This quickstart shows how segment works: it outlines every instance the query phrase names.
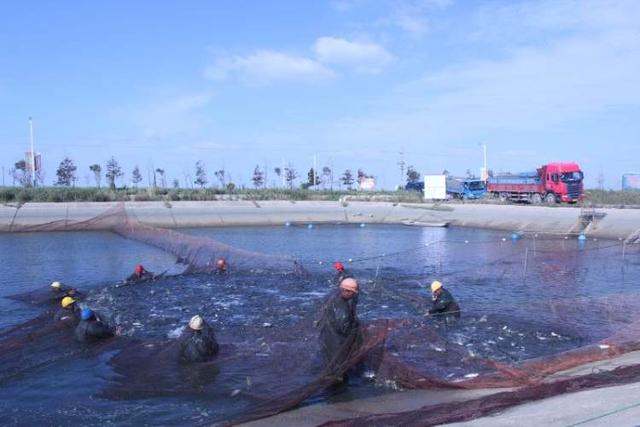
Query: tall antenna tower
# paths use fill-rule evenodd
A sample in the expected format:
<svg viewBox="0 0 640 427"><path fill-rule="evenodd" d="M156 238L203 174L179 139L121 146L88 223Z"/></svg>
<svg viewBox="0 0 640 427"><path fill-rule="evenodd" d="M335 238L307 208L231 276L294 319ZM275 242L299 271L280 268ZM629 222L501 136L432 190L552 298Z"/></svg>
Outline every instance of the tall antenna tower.
<svg viewBox="0 0 640 427"><path fill-rule="evenodd" d="M401 151L399 152L400 156L400 161L397 163L400 167L400 186L402 189L403 185L405 172L406 163L404 159L404 153L405 152Z"/></svg>
<svg viewBox="0 0 640 427"><path fill-rule="evenodd" d="M37 178L35 156L34 146L33 129L33 124L32 117L29 117L30 142L31 156L31 176L33 187L36 187L37 183Z"/></svg>

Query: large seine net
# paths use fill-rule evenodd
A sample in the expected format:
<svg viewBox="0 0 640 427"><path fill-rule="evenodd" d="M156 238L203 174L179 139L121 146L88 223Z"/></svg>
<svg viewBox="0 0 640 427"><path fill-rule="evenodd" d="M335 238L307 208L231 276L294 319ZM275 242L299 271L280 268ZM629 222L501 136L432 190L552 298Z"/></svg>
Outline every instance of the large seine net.
<svg viewBox="0 0 640 427"><path fill-rule="evenodd" d="M88 292L83 300L124 332L119 336L90 347L74 343L71 330L50 321L55 304L46 290L11 297L49 310L27 323L0 332L0 384L65 359L114 353L109 362L116 377L97 397L117 401L179 396L216 403L216 410L206 417L205 424L233 424L274 415L304 403L326 399L336 387L368 387L377 391L440 388L457 389L514 388L473 402L431 406L400 414L384 414L335 422L331 425L433 425L481 416L517 404L569 391L632 381L640 374L638 366L622 367L608 374L595 373L580 377L547 381L550 375L581 365L640 349L640 298L634 293L588 294L564 298L556 288L553 297L497 304L490 289L508 289L513 280L560 284L584 281L593 272L590 267L603 258L620 259L622 249L625 257L609 271L598 271L599 277L611 277L608 287L625 280L626 268L637 266L638 248L616 242L607 242L569 252L560 267L554 261L559 250L544 244L545 236L525 237L527 245L505 243L492 253L455 266L442 265L436 258L418 277L396 268L400 260L442 244L450 248L473 244L479 255L496 242L434 242L404 251L352 260L352 271L361 281L358 310L361 326L328 361L322 358L322 344L318 339L325 306L336 295L337 287L326 263L300 263L289 257L272 256L239 249L215 240L149 226L129 217L122 205L84 222L56 222L16 231L68 231L109 230L125 238L147 243L173 254L184 267L181 275L166 275L148 283L123 287L107 286ZM212 323L221 346L220 355L211 362L195 365L180 365L176 338L190 317L198 312ZM438 277L454 287L473 284L475 302L454 325L424 315L431 301L424 287L425 277ZM225 258L232 267L231 275L213 275L217 258ZM522 319L522 312L537 313ZM551 238L558 246L567 244Z"/></svg>

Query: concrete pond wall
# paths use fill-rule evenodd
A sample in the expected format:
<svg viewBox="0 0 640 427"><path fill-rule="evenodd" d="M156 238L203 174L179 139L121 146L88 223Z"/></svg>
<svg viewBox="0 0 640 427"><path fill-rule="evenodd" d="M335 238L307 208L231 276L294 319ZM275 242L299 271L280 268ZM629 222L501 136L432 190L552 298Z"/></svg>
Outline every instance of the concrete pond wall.
<svg viewBox="0 0 640 427"><path fill-rule="evenodd" d="M576 234L583 231L588 237L635 240L640 233L640 209L598 209L594 221L584 220L585 211L575 207L550 207L519 205L446 204L439 205L378 202L292 201L186 201L182 202L128 202L124 204L127 215L149 225L174 228L187 227L252 226L279 225L286 223L337 223L400 224L409 222L424 223L447 223L453 226L473 227L511 231L546 233L559 235ZM0 231L19 231L25 227L40 225L56 221L76 222L91 219L118 205L118 203L83 203L28 203L19 207L10 205L0 205Z"/></svg>

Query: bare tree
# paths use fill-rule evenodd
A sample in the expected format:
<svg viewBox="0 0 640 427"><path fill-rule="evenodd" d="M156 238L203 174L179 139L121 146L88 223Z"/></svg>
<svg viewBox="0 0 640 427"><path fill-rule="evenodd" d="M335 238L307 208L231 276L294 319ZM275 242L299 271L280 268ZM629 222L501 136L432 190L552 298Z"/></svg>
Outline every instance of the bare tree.
<svg viewBox="0 0 640 427"><path fill-rule="evenodd" d="M282 175L282 168L278 167L276 167L275 166L274 171L278 177L278 179L280 179ZM278 187L278 185L275 186Z"/></svg>
<svg viewBox="0 0 640 427"><path fill-rule="evenodd" d="M411 165L412 166L408 166L406 175L407 181L407 183L411 183L416 182L420 180L420 173Z"/></svg>
<svg viewBox="0 0 640 427"><path fill-rule="evenodd" d="M341 178L342 183L350 190L352 189L352 186L354 182L354 178L352 173L350 169L346 169Z"/></svg>
<svg viewBox="0 0 640 427"><path fill-rule="evenodd" d="M221 169L216 171L215 170L214 174L220 183L221 188L224 189L226 188L225 169Z"/></svg>
<svg viewBox="0 0 640 427"><path fill-rule="evenodd" d="M194 182L195 184L200 186L202 190L208 182L207 174L206 173L204 163L201 161L197 161L196 164L196 178Z"/></svg>
<svg viewBox="0 0 640 427"><path fill-rule="evenodd" d="M289 166L285 168L285 179L291 191L293 188L295 179L297 179L298 175L297 171L294 169L292 164L289 164Z"/></svg>
<svg viewBox="0 0 640 427"><path fill-rule="evenodd" d="M27 187L32 186L31 174L27 171L26 163L23 159L14 164L14 166L9 172L13 179L13 185L15 185L16 180L20 186Z"/></svg>
<svg viewBox="0 0 640 427"><path fill-rule="evenodd" d="M264 185L264 172L261 170L257 164L254 170L252 180L256 189Z"/></svg>
<svg viewBox="0 0 640 427"><path fill-rule="evenodd" d="M165 170L161 168L156 168L155 171L156 172L160 175L161 181L161 186L162 188L166 188L166 181L165 174Z"/></svg>
<svg viewBox="0 0 640 427"><path fill-rule="evenodd" d="M122 170L119 164L112 155L112 158L107 162L106 169L105 177L108 179L109 185L112 190L115 190L116 186L115 182L118 178L123 176Z"/></svg>
<svg viewBox="0 0 640 427"><path fill-rule="evenodd" d="M326 183L329 182L330 186L330 190L333 191L333 173L332 169L328 166L324 166L322 170L322 174L323 178L322 181L323 185L323 189L326 189Z"/></svg>
<svg viewBox="0 0 640 427"><path fill-rule="evenodd" d="M307 189L311 187L316 185L319 181L319 177L314 168L312 168L308 171L307 178L307 182L302 185L304 189Z"/></svg>
<svg viewBox="0 0 640 427"><path fill-rule="evenodd" d="M94 164L89 167L89 168L94 175L95 181L98 188L100 188L101 180L101 166L98 164Z"/></svg>
<svg viewBox="0 0 640 427"><path fill-rule="evenodd" d="M136 186L136 189L138 185L142 180L143 179L139 169L138 165L135 165L135 166L132 173L132 182L135 188Z"/></svg>

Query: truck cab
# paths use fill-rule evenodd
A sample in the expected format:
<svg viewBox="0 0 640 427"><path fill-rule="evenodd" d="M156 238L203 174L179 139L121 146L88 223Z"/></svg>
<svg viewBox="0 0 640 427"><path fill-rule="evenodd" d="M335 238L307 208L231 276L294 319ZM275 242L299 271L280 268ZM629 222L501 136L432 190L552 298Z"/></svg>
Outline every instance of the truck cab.
<svg viewBox="0 0 640 427"><path fill-rule="evenodd" d="M486 192L486 183L482 180L474 178L460 178L448 177L446 181L446 189L448 196L455 198L466 199L479 199L485 196Z"/></svg>
<svg viewBox="0 0 640 427"><path fill-rule="evenodd" d="M584 176L578 164L574 163L551 163L541 167L537 170L546 194L545 199L546 202L566 202L573 203L583 200L584 196L584 189L583 182Z"/></svg>

